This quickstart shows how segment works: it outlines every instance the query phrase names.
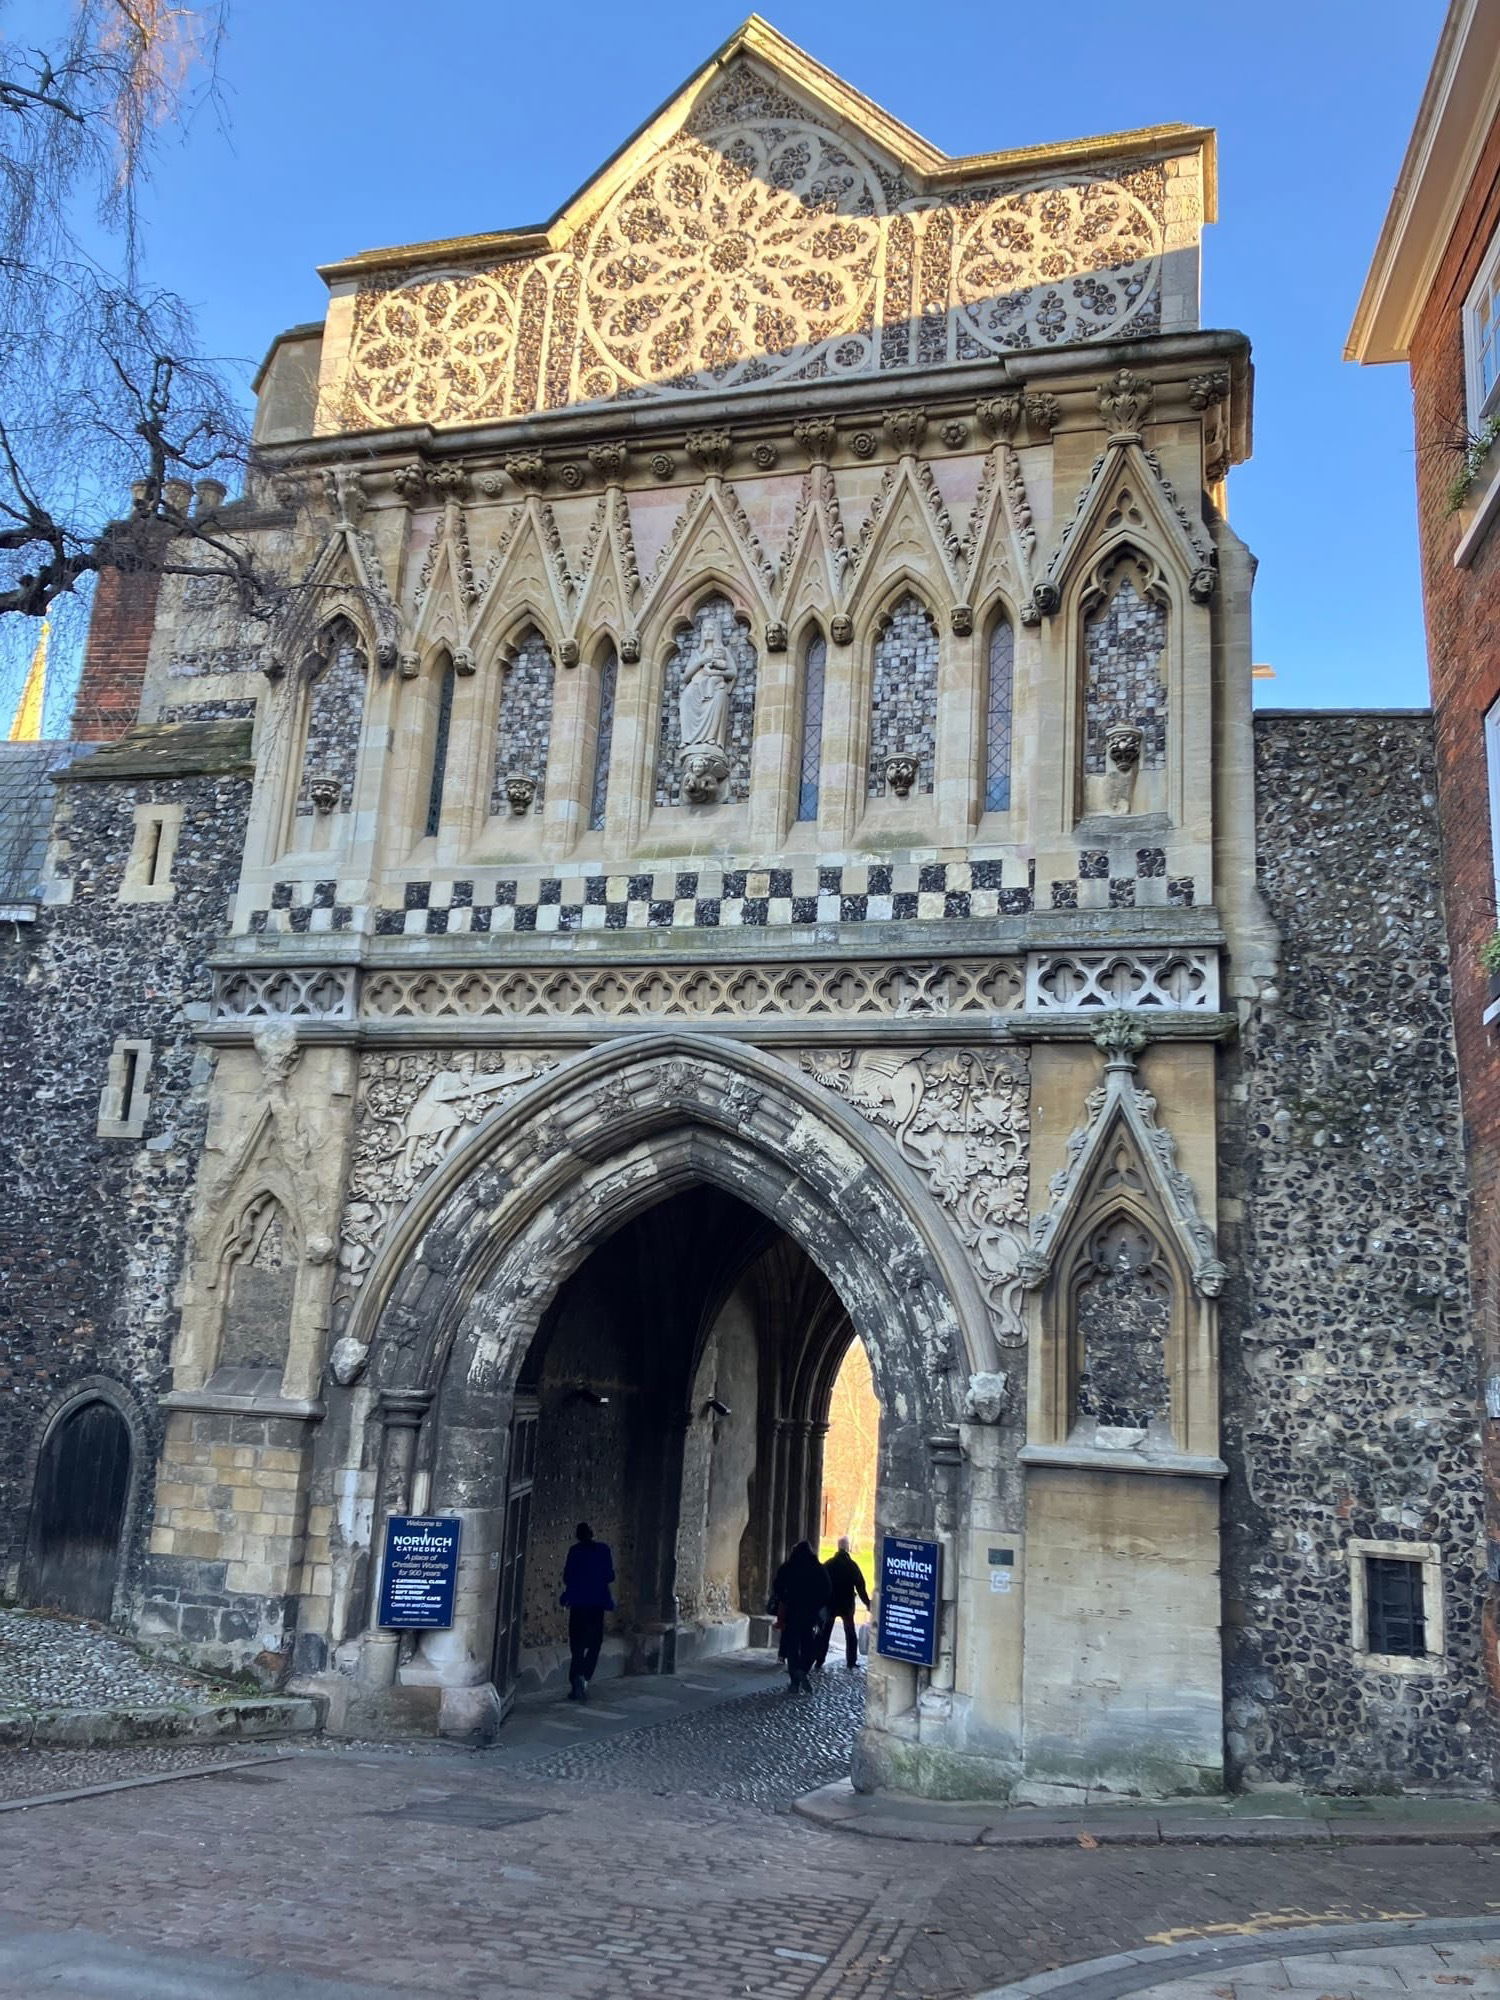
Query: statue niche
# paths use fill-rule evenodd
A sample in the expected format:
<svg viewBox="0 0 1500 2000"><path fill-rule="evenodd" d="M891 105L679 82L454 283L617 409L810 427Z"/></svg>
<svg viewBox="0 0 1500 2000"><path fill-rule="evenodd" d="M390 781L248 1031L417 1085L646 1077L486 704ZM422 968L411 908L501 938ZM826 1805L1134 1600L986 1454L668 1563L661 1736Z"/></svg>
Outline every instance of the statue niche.
<svg viewBox="0 0 1500 2000"><path fill-rule="evenodd" d="M1153 1235L1132 1217L1118 1214L1090 1233L1076 1269L1073 1291L1074 1361L1074 1431L1084 1433L1083 1441L1125 1447L1145 1443L1153 1430L1168 1434L1161 1441L1170 1442L1170 1402L1166 1362L1166 1344L1172 1317L1172 1281Z"/></svg>
<svg viewBox="0 0 1500 2000"><path fill-rule="evenodd" d="M225 1255L224 1310L218 1360L219 1368L284 1370L287 1358L297 1270L292 1233L281 1204L267 1192L250 1204Z"/></svg>
<svg viewBox="0 0 1500 2000"><path fill-rule="evenodd" d="M731 694L738 674L719 636L711 634L699 656L686 668L679 698L679 746L677 758L683 796L692 804L708 803L718 798L729 773L728 747Z"/></svg>

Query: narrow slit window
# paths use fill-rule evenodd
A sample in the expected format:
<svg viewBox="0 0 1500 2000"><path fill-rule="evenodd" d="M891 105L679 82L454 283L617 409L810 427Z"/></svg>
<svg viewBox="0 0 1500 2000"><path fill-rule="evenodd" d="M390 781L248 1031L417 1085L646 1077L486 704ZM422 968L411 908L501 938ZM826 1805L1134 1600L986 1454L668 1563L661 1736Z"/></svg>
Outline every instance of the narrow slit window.
<svg viewBox="0 0 1500 2000"><path fill-rule="evenodd" d="M796 818L799 823L817 821L818 814L827 646L822 633L813 633L807 642L804 659L803 701L798 800Z"/></svg>
<svg viewBox="0 0 1500 2000"><path fill-rule="evenodd" d="M598 717L588 825L590 832L604 829L616 701L618 658L612 647L601 667Z"/></svg>
<svg viewBox="0 0 1500 2000"><path fill-rule="evenodd" d="M1009 621L1001 617L994 626L989 646L986 710L984 811L1008 811L1010 800L1013 723L1014 631Z"/></svg>
<svg viewBox="0 0 1500 2000"><path fill-rule="evenodd" d="M1369 1556L1364 1559L1366 1566L1367 1645L1370 1653L1395 1657L1423 1658L1428 1652L1422 1563L1418 1560Z"/></svg>
<svg viewBox="0 0 1500 2000"><path fill-rule="evenodd" d="M161 850L163 826L159 817L150 821L146 830L143 872L144 882L148 887L157 884L157 873Z"/></svg>
<svg viewBox="0 0 1500 2000"><path fill-rule="evenodd" d="M441 822L455 682L455 669L451 660L446 662L441 677L433 742L433 752L425 830L428 837L438 834Z"/></svg>

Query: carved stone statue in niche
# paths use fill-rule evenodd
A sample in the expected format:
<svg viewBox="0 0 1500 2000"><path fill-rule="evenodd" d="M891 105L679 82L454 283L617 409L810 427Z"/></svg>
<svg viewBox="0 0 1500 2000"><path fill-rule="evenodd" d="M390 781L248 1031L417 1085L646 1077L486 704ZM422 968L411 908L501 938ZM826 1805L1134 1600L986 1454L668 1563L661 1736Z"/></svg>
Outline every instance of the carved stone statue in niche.
<svg viewBox="0 0 1500 2000"><path fill-rule="evenodd" d="M1126 1448L1144 1443L1153 1427L1162 1428L1170 1415L1164 1346L1171 1316L1171 1281L1152 1235L1131 1220L1119 1216L1093 1233L1082 1261L1082 1275L1074 1293L1078 1366L1075 1410L1079 1429L1093 1428L1095 1443Z"/></svg>
<svg viewBox="0 0 1500 2000"><path fill-rule="evenodd" d="M694 803L707 803L718 799L729 772L730 698L738 673L720 637L709 632L697 658L686 669L679 697L680 743L678 758L684 796Z"/></svg>

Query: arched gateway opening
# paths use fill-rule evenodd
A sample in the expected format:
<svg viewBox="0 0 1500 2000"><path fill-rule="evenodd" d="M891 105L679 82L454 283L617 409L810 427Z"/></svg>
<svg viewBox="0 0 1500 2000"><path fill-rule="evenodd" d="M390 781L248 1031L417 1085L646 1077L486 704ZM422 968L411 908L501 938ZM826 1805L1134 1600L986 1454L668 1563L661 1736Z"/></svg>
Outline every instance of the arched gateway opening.
<svg viewBox="0 0 1500 2000"><path fill-rule="evenodd" d="M455 1622L398 1663L398 1639L371 1626L365 1637L365 1679L441 1688L440 1726L457 1734L493 1727L518 1680L561 1671L556 1579L573 1521L587 1516L615 1542L623 1586L617 1666L671 1671L679 1644L711 1645L718 1629L763 1607L769 1573L791 1539L819 1532L821 1434L834 1381L851 1338L863 1342L881 1412L876 1520L880 1532L938 1536L952 1529L958 1386L993 1363L984 1301L917 1181L855 1114L777 1057L704 1038L653 1036L570 1061L511 1102L442 1165L387 1245L348 1337L369 1345L380 1468L376 1527L423 1491L431 1511L458 1515L465 1524ZM893 1720L914 1707L915 1670L882 1662L871 1688L872 1720Z"/></svg>
<svg viewBox="0 0 1500 2000"><path fill-rule="evenodd" d="M745 1645L778 1564L792 1541L817 1537L823 1442L833 1373L855 1334L829 1280L794 1242L756 1210L715 1186L683 1188L621 1226L558 1290L520 1368L510 1428L505 1531L492 1679L499 1694L566 1686L566 1612L558 1604L559 1580L576 1521L587 1520L615 1553L617 1610L608 1621L600 1674L671 1671L689 1658Z"/></svg>

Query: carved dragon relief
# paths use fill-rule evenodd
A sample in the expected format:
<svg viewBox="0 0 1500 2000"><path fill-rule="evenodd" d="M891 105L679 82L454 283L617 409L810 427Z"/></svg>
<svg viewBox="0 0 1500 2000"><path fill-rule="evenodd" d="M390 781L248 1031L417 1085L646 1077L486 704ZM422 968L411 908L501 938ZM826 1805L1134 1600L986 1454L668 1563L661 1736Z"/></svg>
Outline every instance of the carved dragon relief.
<svg viewBox="0 0 1500 2000"><path fill-rule="evenodd" d="M918 1171L949 1217L967 1251L991 1309L995 1339L1002 1346L1020 1346L1026 1337L1021 1308L1021 1267L1027 1241L1025 1228L1029 1123L1029 1079L1025 1056L1018 1050L933 1049L914 1054L879 1051L804 1051L802 1069L891 1136L900 1155Z"/></svg>
<svg viewBox="0 0 1500 2000"><path fill-rule="evenodd" d="M1020 1279L1026 1290L1038 1289L1049 1278L1058 1244L1064 1239L1066 1221L1087 1191L1102 1153L1122 1126L1134 1140L1164 1216L1178 1238L1197 1289L1207 1298L1217 1297L1228 1274L1218 1255L1215 1233L1201 1215L1191 1179L1177 1164L1175 1138L1156 1121L1157 1099L1137 1078L1136 1057L1150 1037L1139 1016L1117 1011L1104 1016L1093 1039L1107 1057L1102 1078L1086 1097L1084 1121L1066 1141L1067 1163L1049 1182L1049 1207L1032 1218L1031 1241L1020 1263Z"/></svg>
<svg viewBox="0 0 1500 2000"><path fill-rule="evenodd" d="M560 1056L467 1051L410 1053L365 1058L358 1091L347 1195L340 1229L336 1313L360 1290L389 1228L413 1194L462 1138L516 1091L557 1066Z"/></svg>

